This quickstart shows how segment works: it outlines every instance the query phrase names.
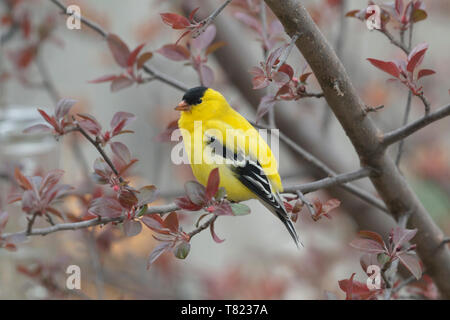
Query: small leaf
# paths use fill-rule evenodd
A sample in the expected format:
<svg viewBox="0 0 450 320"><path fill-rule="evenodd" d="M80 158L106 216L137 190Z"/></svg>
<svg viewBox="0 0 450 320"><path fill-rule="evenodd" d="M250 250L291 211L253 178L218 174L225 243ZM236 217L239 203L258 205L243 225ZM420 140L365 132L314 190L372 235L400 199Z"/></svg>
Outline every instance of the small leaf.
<svg viewBox="0 0 450 320"><path fill-rule="evenodd" d="M220 239L217 235L214 230L214 223L213 221L210 225L210 229L211 235L213 239L216 243L221 243L225 241L225 239Z"/></svg>
<svg viewBox="0 0 450 320"><path fill-rule="evenodd" d="M122 216L123 210L120 204L116 199L110 198L97 198L93 200L92 200L90 204L89 211L91 213L97 215L101 217L109 217L113 218Z"/></svg>
<svg viewBox="0 0 450 320"><path fill-rule="evenodd" d="M199 183L195 181L189 181L185 183L184 188L187 196L190 200L192 202L197 205L203 206L205 204L206 200L206 190L204 186Z"/></svg>
<svg viewBox="0 0 450 320"><path fill-rule="evenodd" d="M113 131L113 135L115 135L119 133L123 128L124 127L137 118L134 114L126 112L118 112L116 113L115 113L110 123L110 125Z"/></svg>
<svg viewBox="0 0 450 320"><path fill-rule="evenodd" d="M164 23L165 23L170 26L175 30L184 29L191 25L190 24L189 20L183 16L173 13L160 13L161 17Z"/></svg>
<svg viewBox="0 0 450 320"><path fill-rule="evenodd" d="M170 248L170 242L164 242L155 247L149 256L147 263L147 269L149 269L152 263L167 250Z"/></svg>
<svg viewBox="0 0 450 320"><path fill-rule="evenodd" d="M140 221L130 220L126 219L123 224L123 226L124 234L128 237L132 237L138 235L142 230L142 223L141 225Z"/></svg>
<svg viewBox="0 0 450 320"><path fill-rule="evenodd" d="M367 239L354 239L349 245L358 250L369 253L376 253L376 254L385 252L384 248L377 242L373 240Z"/></svg>
<svg viewBox="0 0 450 320"><path fill-rule="evenodd" d="M421 279L422 273L422 269L417 256L413 254L407 253L402 252L402 253L397 254L397 256L400 260L403 265L412 273L417 280Z"/></svg>
<svg viewBox="0 0 450 320"><path fill-rule="evenodd" d="M22 189L27 190L32 190L33 188L29 179L23 175L19 169L19 168L16 167L14 171L14 176L16 180L16 181Z"/></svg>
<svg viewBox="0 0 450 320"><path fill-rule="evenodd" d="M196 38L195 39L191 39L191 46L199 50L203 50L207 48L213 41L216 35L216 27L212 24L207 27L205 31Z"/></svg>
<svg viewBox="0 0 450 320"><path fill-rule="evenodd" d="M137 68L140 69L145 65L145 63L153 57L153 53L151 52L144 52L137 60Z"/></svg>
<svg viewBox="0 0 450 320"><path fill-rule="evenodd" d="M382 246L384 247L385 246L384 242L382 238L378 233L370 231L363 230L358 232L358 236L371 239L377 242Z"/></svg>
<svg viewBox="0 0 450 320"><path fill-rule="evenodd" d="M308 78L312 73L313 72L307 72L309 73L305 73L301 75L299 79L301 81L299 82L305 83L306 83L306 82Z"/></svg>
<svg viewBox="0 0 450 320"><path fill-rule="evenodd" d="M429 69L423 69L418 72L418 78L417 78L418 80L423 77L426 76L427 76L437 73L433 70Z"/></svg>
<svg viewBox="0 0 450 320"><path fill-rule="evenodd" d="M400 71L395 63L390 61L384 61L370 58L366 59L373 65L383 71L397 78L399 77L400 73Z"/></svg>
<svg viewBox="0 0 450 320"><path fill-rule="evenodd" d="M413 13L412 14L411 18L414 23L424 20L427 18L427 14L425 10L419 9L414 9Z"/></svg>
<svg viewBox="0 0 450 320"><path fill-rule="evenodd" d="M176 212L171 212L164 221L164 227L165 227L171 230L172 232L177 233L178 233L179 229L178 217Z"/></svg>
<svg viewBox="0 0 450 320"><path fill-rule="evenodd" d="M188 255L190 251L191 246L190 243L182 241L176 248L175 246L174 253L175 257L179 259L185 259Z"/></svg>
<svg viewBox="0 0 450 320"><path fill-rule="evenodd" d="M56 119L61 119L68 114L73 105L78 101L72 99L64 98L65 99L61 99L57 104L55 113Z"/></svg>
<svg viewBox="0 0 450 320"><path fill-rule="evenodd" d="M34 125L30 127L29 127L23 131L23 133L28 134L33 133L50 132L52 131L52 128L48 127L47 125L41 124L36 124L38 125Z"/></svg>
<svg viewBox="0 0 450 320"><path fill-rule="evenodd" d="M189 50L184 47L180 45L172 44L168 44L157 50L157 52L169 59L175 61L183 61L189 59L190 55L190 54Z"/></svg>
<svg viewBox="0 0 450 320"><path fill-rule="evenodd" d="M147 227L154 231L165 229L164 225L164 222L160 216L156 214L151 214L153 215L144 215L141 220Z"/></svg>
<svg viewBox="0 0 450 320"><path fill-rule="evenodd" d="M112 81L111 84L110 88L111 92L116 92L130 86L134 83L134 80L131 79L125 76L121 75Z"/></svg>
<svg viewBox="0 0 450 320"><path fill-rule="evenodd" d="M247 215L251 213L251 211L249 207L247 205L238 203L231 203L231 208L233 212L234 215L237 216Z"/></svg>
<svg viewBox="0 0 450 320"><path fill-rule="evenodd" d="M202 205L198 205L194 203L187 197L179 197L174 200L175 204L182 209L190 211L197 211L201 209L202 209Z"/></svg>
<svg viewBox="0 0 450 320"><path fill-rule="evenodd" d="M226 45L226 42L222 41L218 41L209 46L205 52L206 57L207 56L213 53L217 50L221 48Z"/></svg>
<svg viewBox="0 0 450 320"><path fill-rule="evenodd" d="M421 63L426 52L428 48L428 44L423 42L424 43L420 43L415 47L413 48L408 56L408 58L407 71L412 72L413 72L416 67L421 64Z"/></svg>
<svg viewBox="0 0 450 320"><path fill-rule="evenodd" d="M220 179L219 168L215 168L210 172L207 183L205 195L207 201L210 201L214 195L218 192L220 181Z"/></svg>
<svg viewBox="0 0 450 320"><path fill-rule="evenodd" d="M136 59L142 49L145 45L146 44L141 44L132 51L129 55L127 62L127 66L129 67L133 66L136 61Z"/></svg>
<svg viewBox="0 0 450 320"><path fill-rule="evenodd" d="M395 246L393 250L393 252L395 252L401 247L412 239L416 234L418 230L416 229L406 229L399 227L397 227L393 229L393 237L392 239Z"/></svg>
<svg viewBox="0 0 450 320"><path fill-rule="evenodd" d="M106 39L110 50L115 60L118 64L120 66L126 68L128 65L128 59L130 55L130 51L128 47L117 35L113 34L108 34L107 38Z"/></svg>
<svg viewBox="0 0 450 320"><path fill-rule="evenodd" d="M120 192L118 200L121 206L122 206L125 208L130 209L137 204L138 200L134 192L125 189Z"/></svg>
<svg viewBox="0 0 450 320"><path fill-rule="evenodd" d="M124 164L128 164L131 160L131 154L129 150L126 145L120 142L114 142L110 144L110 147L115 156L117 156Z"/></svg>
<svg viewBox="0 0 450 320"><path fill-rule="evenodd" d="M137 195L138 201L138 206L146 205L147 204L152 202L156 200L158 192L157 193L157 188L153 185L149 185L143 187L139 189L139 193Z"/></svg>

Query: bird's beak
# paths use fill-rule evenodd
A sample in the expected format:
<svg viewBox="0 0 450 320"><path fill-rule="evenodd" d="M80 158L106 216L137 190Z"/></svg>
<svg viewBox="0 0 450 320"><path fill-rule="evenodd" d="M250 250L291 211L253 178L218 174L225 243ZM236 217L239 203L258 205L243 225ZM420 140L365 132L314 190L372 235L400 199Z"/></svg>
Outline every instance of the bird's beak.
<svg viewBox="0 0 450 320"><path fill-rule="evenodd" d="M175 109L175 110L180 111L190 111L191 107L188 103L183 100L183 101L180 102Z"/></svg>

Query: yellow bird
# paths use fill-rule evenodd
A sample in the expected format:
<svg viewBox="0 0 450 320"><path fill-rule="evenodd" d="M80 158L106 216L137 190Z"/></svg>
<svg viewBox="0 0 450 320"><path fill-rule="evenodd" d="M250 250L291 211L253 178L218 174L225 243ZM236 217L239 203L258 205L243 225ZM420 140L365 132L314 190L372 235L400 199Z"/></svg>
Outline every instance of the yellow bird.
<svg viewBox="0 0 450 320"><path fill-rule="evenodd" d="M293 224L289 217L279 193L283 191L281 180L277 170L277 162L270 149L258 132L247 120L230 106L222 94L210 88L202 87L196 87L187 91L175 110L182 111L178 123L183 139L186 152L195 176L202 185L206 185L210 173L214 168L219 168L220 186L225 188L229 200L237 202L252 199L257 199L282 221L297 245L299 244L299 239Z"/></svg>

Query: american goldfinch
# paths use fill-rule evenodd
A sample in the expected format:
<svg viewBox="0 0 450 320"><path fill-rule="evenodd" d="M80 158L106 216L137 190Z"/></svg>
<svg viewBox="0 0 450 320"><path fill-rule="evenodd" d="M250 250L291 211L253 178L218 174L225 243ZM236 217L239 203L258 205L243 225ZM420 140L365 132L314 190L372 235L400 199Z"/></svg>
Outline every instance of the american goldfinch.
<svg viewBox="0 0 450 320"><path fill-rule="evenodd" d="M283 190L281 180L277 170L277 162L270 149L258 132L247 120L230 106L222 94L210 88L202 87L196 87L187 91L175 110L182 111L178 123L183 138L185 149L195 177L202 185L206 185L210 173L214 168L219 168L220 186L225 188L229 200L237 202L256 198L281 220L298 246L299 239L292 222L287 213L279 193Z"/></svg>

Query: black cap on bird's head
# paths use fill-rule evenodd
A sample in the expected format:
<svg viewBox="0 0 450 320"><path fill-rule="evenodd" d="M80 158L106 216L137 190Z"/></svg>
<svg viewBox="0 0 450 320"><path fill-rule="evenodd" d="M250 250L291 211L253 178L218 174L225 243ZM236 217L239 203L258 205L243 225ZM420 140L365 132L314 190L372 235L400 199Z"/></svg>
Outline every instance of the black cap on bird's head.
<svg viewBox="0 0 450 320"><path fill-rule="evenodd" d="M190 107L195 105L200 104L205 93L208 88L207 87L199 86L200 87L195 87L188 90L183 96L182 100L175 109L175 110L184 111L188 111L192 108Z"/></svg>

